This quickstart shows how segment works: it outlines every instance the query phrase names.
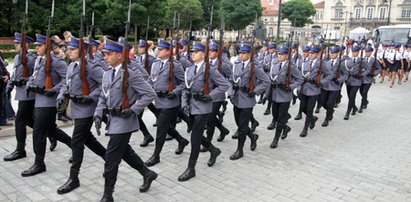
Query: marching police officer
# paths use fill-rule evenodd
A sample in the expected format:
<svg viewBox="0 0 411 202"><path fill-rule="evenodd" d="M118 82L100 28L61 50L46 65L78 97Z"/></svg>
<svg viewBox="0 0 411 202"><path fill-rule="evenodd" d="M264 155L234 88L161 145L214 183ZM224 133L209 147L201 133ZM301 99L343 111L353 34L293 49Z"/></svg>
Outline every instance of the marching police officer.
<svg viewBox="0 0 411 202"><path fill-rule="evenodd" d="M139 156L135 152L129 144L131 134L139 129L137 117L145 107L153 101L155 97L155 93L153 90L137 69L128 67L123 67L122 62L126 62L122 53L124 46L108 39L103 50L105 57L107 63L111 69L105 72L103 75L101 87L101 93L94 116L94 120L98 133L100 129L103 111L107 111L109 115L108 130L109 141L107 147L104 170L105 176L105 185L103 197L100 201L113 201L112 195L117 178L118 168L122 158L133 168L137 170L144 177L144 183L140 188L140 192L145 192L150 188L152 181L156 179L158 175L153 171L149 170ZM126 79L125 74L127 70L124 68L128 68L128 73L126 89L123 92L123 79ZM128 108L123 108L124 105Z"/></svg>
<svg viewBox="0 0 411 202"><path fill-rule="evenodd" d="M68 48L68 52L71 62L68 68L66 76L66 84L61 89L57 101L59 103L68 96L71 101L71 114L74 120L74 128L72 137L71 146L73 155L69 178L65 184L58 188L57 193L62 194L67 193L80 186L80 183L78 177L83 158L85 145L104 160L105 156L106 150L96 139L90 131L93 121L93 116L96 108L100 93L100 88L103 70L99 63L95 60L87 59L84 61L79 61L86 57L80 58L80 47L79 39L72 36ZM87 49L88 45L83 42L84 46L83 49ZM82 66L84 62L85 74L82 71Z"/></svg>
<svg viewBox="0 0 411 202"><path fill-rule="evenodd" d="M248 126L248 124L252 115L253 108L256 103L255 95L260 95L269 87L270 81L262 66L258 63L254 61L251 61L251 57L252 48L250 44L242 43L239 50L240 54L239 60L234 64L232 77L229 79L233 86L228 92L229 97L234 106L234 115L238 130L238 143L237 150L230 157L231 160L235 160L243 157L243 148L246 140L246 136L250 136L251 142L250 148L253 152L257 145L257 137ZM256 82L258 78L259 82Z"/></svg>
<svg viewBox="0 0 411 202"><path fill-rule="evenodd" d="M302 110L306 115L305 123L302 132L300 133L300 137L306 137L308 133L308 128L313 129L318 118L313 115L314 107L320 93L320 87L330 80L331 80L331 74L328 72L331 71L323 66L323 62L322 60L323 54L322 50L318 58L318 54L320 51L320 47L316 46L312 46L310 50L310 62L307 62L302 65L300 70L302 75L304 79L299 97L300 97L300 103Z"/></svg>
<svg viewBox="0 0 411 202"><path fill-rule="evenodd" d="M153 63L155 59L155 57L149 54L148 60L148 64L147 68L145 64L146 58L145 50L146 48L146 41L141 39L138 44L138 54L136 57L136 59L140 66L143 66L148 74L151 74L151 68Z"/></svg>
<svg viewBox="0 0 411 202"><path fill-rule="evenodd" d="M359 90L362 98L360 107L358 111L358 113L362 113L364 108L365 109L366 109L368 105L369 101L368 100L368 92L374 80L374 77L378 75L381 71L381 67L379 63L374 60L376 60L372 55L372 54L374 50L371 46L367 46L365 49L365 53L364 64L365 65L363 73L363 77L361 86Z"/></svg>
<svg viewBox="0 0 411 202"><path fill-rule="evenodd" d="M6 89L6 92L9 96L15 85L16 89L15 100L18 100L18 109L16 114L15 125L15 133L17 142L17 146L15 151L8 155L4 157L4 161L11 161L26 157L26 153L25 148L27 132L26 131L26 126L33 127L34 121L33 112L34 114L35 94L33 93L26 94L25 86L30 76L33 72L34 65L36 57L34 53L28 51L24 62L21 58L22 54L17 54L14 59L13 72L11 78L8 82ZM22 35L19 33L15 33L15 38L14 43L16 52L20 53L25 45L26 50L28 50L30 43L34 40L30 37L26 36L26 44L22 44Z"/></svg>
<svg viewBox="0 0 411 202"><path fill-rule="evenodd" d="M55 138L70 147L71 145L71 138L63 131L57 128L55 123L57 110L56 105L56 101L59 90L64 83L67 69L67 65L63 59L52 54L50 54L51 58L46 58L46 51L51 51L46 46L46 37L40 34L36 34L37 39L35 43L38 57L36 59L33 73L26 85L27 92L36 92L35 107L35 120L33 128L33 147L35 155L36 155L34 165L21 173L23 177L32 176L46 171L46 166L44 162L47 135ZM49 69L46 68L46 64L47 60L51 60Z"/></svg>
<svg viewBox="0 0 411 202"><path fill-rule="evenodd" d="M299 69L301 69L301 66L310 61L309 53L310 49L310 47L309 46L305 46L304 48L303 46L303 50L302 59L301 57L298 61L297 59L296 67ZM300 102L298 114L295 116L294 120L301 120L302 118L302 106ZM293 96L293 103L294 105L296 101L296 97L294 96ZM271 128L274 129L275 127L275 125L272 126L274 127L267 128L270 130Z"/></svg>
<svg viewBox="0 0 411 202"><path fill-rule="evenodd" d="M355 104L355 101L356 95L361 85L362 85L363 69L365 67L363 59L359 56L360 47L359 46L355 46L351 48L352 52L352 57L346 59L345 62L346 69L348 72L348 78L346 82L346 86L348 98L349 99L347 111L344 117L344 120L348 120L351 112L353 113L350 115L355 115L358 110L358 109Z"/></svg>
<svg viewBox="0 0 411 202"><path fill-rule="evenodd" d="M270 91L267 95L272 104L272 111L273 121L277 126L274 139L270 145L271 148L277 148L279 138L285 139L287 135L292 129L286 124L289 118L291 117L288 112L291 100L292 100L292 91L295 95L300 90L303 80L301 75L295 65L295 63L291 62L289 58L289 47L281 47L278 52L278 62L272 64L269 75L271 82Z"/></svg>
<svg viewBox="0 0 411 202"><path fill-rule="evenodd" d="M275 43L270 42L268 45L268 53L264 59L263 61L264 71L267 75L269 75L272 64L274 64L278 63L277 47ZM271 99L268 99L268 102L267 107L264 113L264 115L269 115L272 103L271 105ZM272 123L274 121L273 119Z"/></svg>
<svg viewBox="0 0 411 202"><path fill-rule="evenodd" d="M172 124L176 122L177 115L180 109L180 104L181 102L180 97L184 87L184 71L181 64L177 60L169 61L170 57L170 44L162 39L158 46L158 58L160 59L155 61L151 69L152 73L149 78L149 83L157 94L155 101L157 122L157 129L155 149L153 155L144 163L148 166L153 166L160 162L160 154L166 138L167 133L169 134L178 141L179 145L175 153L180 154L184 151L185 146L189 144L188 140L182 137Z"/></svg>
<svg viewBox="0 0 411 202"><path fill-rule="evenodd" d="M207 164L210 167L214 165L217 157L221 154L221 150L213 146L211 142L206 139L203 135L206 123L213 111L213 101L224 94L229 89L229 82L220 74L216 68L211 68L206 60L206 47L198 42L193 44L192 55L193 65L186 69L185 74L185 88L182 97L181 105L187 115L188 113L192 124L191 141L191 153L189 158L188 167L183 174L179 175L178 181L186 181L196 176L195 169L195 165L199 155L200 149L200 145L202 145L210 151L210 158Z"/></svg>
<svg viewBox="0 0 411 202"><path fill-rule="evenodd" d="M324 84L321 89L320 99L321 101L321 105L326 111L326 116L324 121L322 124L323 127L327 127L329 125L329 121L333 120L334 106L337 99L340 94L341 84L344 83L348 76L348 74L343 62L341 60L342 55L339 55L339 53L342 54L342 52L338 46L335 46L330 49L330 60L324 63L325 67L331 71L328 72L332 75L332 79Z"/></svg>
<svg viewBox="0 0 411 202"><path fill-rule="evenodd" d="M102 53L98 48L101 44L99 40L96 40L90 37L88 37L88 42L90 49L89 58L92 59L93 59L100 64L100 67L105 71L109 70L109 69L104 59L104 55Z"/></svg>

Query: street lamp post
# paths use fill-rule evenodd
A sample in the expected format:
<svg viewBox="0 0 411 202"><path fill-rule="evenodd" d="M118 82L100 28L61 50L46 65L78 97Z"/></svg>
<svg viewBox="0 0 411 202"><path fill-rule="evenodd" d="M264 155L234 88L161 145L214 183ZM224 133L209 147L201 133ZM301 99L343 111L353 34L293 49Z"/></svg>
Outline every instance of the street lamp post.
<svg viewBox="0 0 411 202"><path fill-rule="evenodd" d="M388 15L387 24L388 26L390 24L390 20L391 10L392 0L384 0L384 3L389 3L388 11Z"/></svg>
<svg viewBox="0 0 411 202"><path fill-rule="evenodd" d="M15 12L14 11L15 19L15 25L17 31L18 29L18 15L16 15L17 11L17 8L18 0L12 0L12 2L14 6Z"/></svg>
<svg viewBox="0 0 411 202"><path fill-rule="evenodd" d="M280 36L280 32L281 16L282 0L279 0L279 4L278 9L279 9L278 11L278 15L277 30L277 34L276 39L279 40Z"/></svg>

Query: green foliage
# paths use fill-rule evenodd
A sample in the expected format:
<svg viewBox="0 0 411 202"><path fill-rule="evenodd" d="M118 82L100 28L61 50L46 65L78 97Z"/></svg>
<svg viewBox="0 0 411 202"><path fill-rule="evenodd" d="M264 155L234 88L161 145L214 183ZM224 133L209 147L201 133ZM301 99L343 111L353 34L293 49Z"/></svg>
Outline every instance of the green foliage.
<svg viewBox="0 0 411 202"><path fill-rule="evenodd" d="M311 24L314 22L309 18L314 15L315 15L316 11L314 7L314 6L310 0L291 0L282 4L281 15L281 19L286 19L291 22L292 26L300 27L304 27L307 24Z"/></svg>
<svg viewBox="0 0 411 202"><path fill-rule="evenodd" d="M263 8L262 8L260 0L221 0L220 9L220 13L224 16L226 28L228 30L239 30L244 29L248 25L256 21L256 15L261 16Z"/></svg>

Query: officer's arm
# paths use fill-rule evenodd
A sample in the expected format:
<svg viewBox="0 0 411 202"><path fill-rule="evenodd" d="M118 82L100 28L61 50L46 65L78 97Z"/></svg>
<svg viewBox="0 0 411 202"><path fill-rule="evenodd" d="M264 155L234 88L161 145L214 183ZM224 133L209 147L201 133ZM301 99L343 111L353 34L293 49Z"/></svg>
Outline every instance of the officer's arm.
<svg viewBox="0 0 411 202"><path fill-rule="evenodd" d="M68 66L65 61L61 58L57 59L57 57L53 57L53 67L57 73L61 78L61 81L52 88L57 92L59 92L60 88L66 83L66 75L68 67Z"/></svg>
<svg viewBox="0 0 411 202"><path fill-rule="evenodd" d="M270 80L266 73L263 70L263 68L257 64L255 64L255 72L254 70L255 76L262 82L258 85L256 85L254 92L258 95L262 94L270 85Z"/></svg>
<svg viewBox="0 0 411 202"><path fill-rule="evenodd" d="M301 74L296 67L297 66L291 66L291 71L290 71L292 79L291 80L290 88L293 90L296 89L299 91L301 90L301 85L302 85L304 80Z"/></svg>
<svg viewBox="0 0 411 202"><path fill-rule="evenodd" d="M172 91L176 94L180 96L185 87L185 82L184 78L185 74L182 66L181 63L174 63L174 65L173 72L175 81L174 79L176 85L174 90Z"/></svg>
<svg viewBox="0 0 411 202"><path fill-rule="evenodd" d="M223 60L222 65L222 72L224 77L226 78L230 78L232 74L232 66L234 66L230 63L224 62Z"/></svg>
<svg viewBox="0 0 411 202"><path fill-rule="evenodd" d="M88 70L89 74L89 77L95 82L97 86L101 86L101 84L103 76L103 70L101 66L97 61L96 63L88 65L86 66L90 69ZM89 96L94 100L92 101L98 102L101 89L98 87L91 92L90 92Z"/></svg>
<svg viewBox="0 0 411 202"><path fill-rule="evenodd" d="M322 85L324 85L332 79L333 77L332 71L328 68L327 69L326 64L327 63L323 62L323 67L322 71L323 70L322 74L323 74L320 82L321 82Z"/></svg>
<svg viewBox="0 0 411 202"><path fill-rule="evenodd" d="M212 81L217 87L212 90L209 94L212 98L213 100L222 95L230 88L230 85L228 81L220 74L216 68L212 68L214 69L210 69L209 74L210 72L210 77Z"/></svg>
<svg viewBox="0 0 411 202"><path fill-rule="evenodd" d="M141 75L136 72L138 71L129 71L129 76L130 74L128 81L129 87L131 88L135 91L140 95L141 95L140 99L137 100L136 103L130 103L130 107L132 111L136 114L140 114L144 109L146 107L155 99L156 95L156 94L152 88L148 83Z"/></svg>

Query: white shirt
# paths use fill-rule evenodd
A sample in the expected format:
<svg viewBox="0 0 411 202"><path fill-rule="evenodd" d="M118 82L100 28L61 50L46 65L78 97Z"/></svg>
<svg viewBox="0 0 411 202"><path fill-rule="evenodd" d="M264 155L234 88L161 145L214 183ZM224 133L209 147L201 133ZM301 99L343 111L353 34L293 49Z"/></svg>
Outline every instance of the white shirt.
<svg viewBox="0 0 411 202"><path fill-rule="evenodd" d="M115 77L116 75L119 71L122 65L121 62L119 65L114 68L115 72ZM111 66L111 68L112 68L112 67Z"/></svg>
<svg viewBox="0 0 411 202"><path fill-rule="evenodd" d="M195 63L195 68L196 68L195 72L198 73L199 73L199 71L202 66L204 62L205 61L202 61L198 63Z"/></svg>
<svg viewBox="0 0 411 202"><path fill-rule="evenodd" d="M250 61L250 59L246 60L248 61L240 61L244 64L244 68L246 68Z"/></svg>
<svg viewBox="0 0 411 202"><path fill-rule="evenodd" d="M210 63L213 65L216 65L217 59L217 58L213 59L210 59Z"/></svg>

